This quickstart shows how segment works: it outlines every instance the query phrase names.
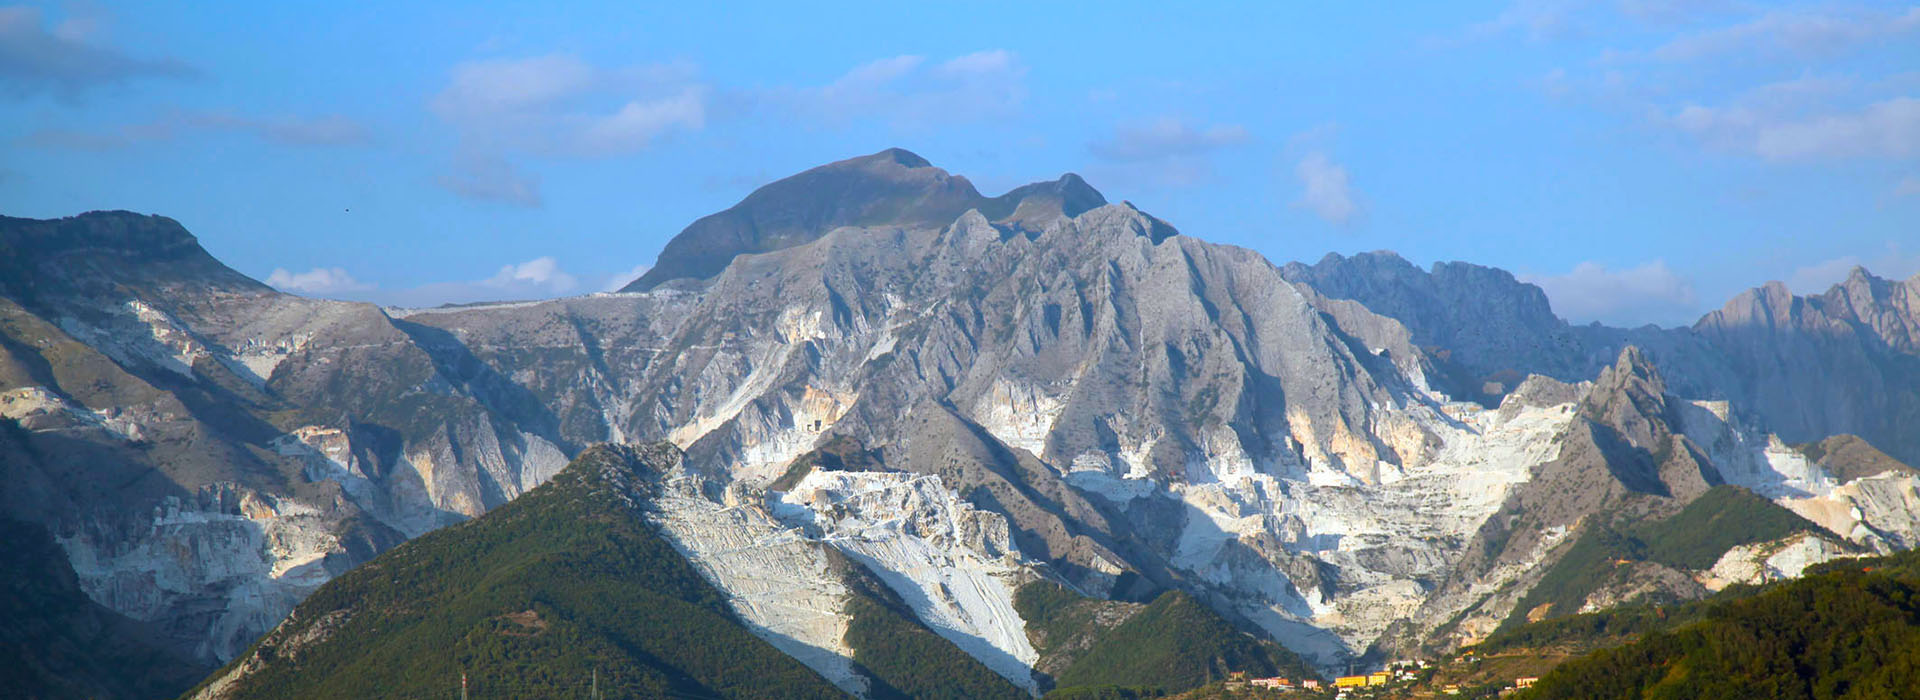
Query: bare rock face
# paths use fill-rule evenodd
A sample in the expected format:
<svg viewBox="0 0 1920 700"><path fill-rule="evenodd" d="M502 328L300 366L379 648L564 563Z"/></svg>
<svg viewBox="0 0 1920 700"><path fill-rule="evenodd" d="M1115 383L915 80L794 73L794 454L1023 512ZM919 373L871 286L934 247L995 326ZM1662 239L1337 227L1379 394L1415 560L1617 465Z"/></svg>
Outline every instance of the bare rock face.
<svg viewBox="0 0 1920 700"><path fill-rule="evenodd" d="M6 512L49 528L71 558L82 589L102 606L162 630L184 652L203 662L223 661L244 648L322 582L400 541L507 501L563 467L567 456L537 403L514 403L522 390L460 360L458 351L422 339L372 305L311 300L280 294L219 264L172 220L106 211L54 221L0 219L0 244L7 269L0 305L0 410L6 430Z"/></svg>
<svg viewBox="0 0 1920 700"><path fill-rule="evenodd" d="M1790 442L1809 442L1837 434L1854 434L1907 464L1920 461L1920 432L1911 429L1920 419L1920 350L1914 330L1920 327L1920 278L1897 282L1877 278L1857 267L1847 280L1819 296L1793 296L1778 282L1748 291L1701 319L1691 331L1710 341L1732 373L1748 380L1725 387L1727 399L1765 416L1770 427Z"/></svg>
<svg viewBox="0 0 1920 700"><path fill-rule="evenodd" d="M1572 381L1591 378L1611 356L1593 354L1588 342L1552 312L1545 294L1535 285L1522 283L1506 271L1460 262L1437 263L1424 272L1388 250L1350 256L1330 254L1312 266L1291 262L1282 270L1285 276L1333 298L1355 300L1370 309L1406 324L1418 345L1435 350L1464 373L1459 399L1468 400L1483 394L1495 401L1532 374Z"/></svg>
<svg viewBox="0 0 1920 700"><path fill-rule="evenodd" d="M1573 328L1553 316L1539 290L1500 271L1453 262L1422 271L1387 253L1278 268L1251 251L1198 240L1070 175L991 198L907 152L894 150L821 167L772 184L682 232L629 292L525 303L403 310L280 295L217 264L170 221L120 214L0 222L8 275L0 279L0 398L8 512L54 531L93 600L172 630L182 647L219 661L261 633L315 585L398 541L487 511L542 483L588 443L666 440L686 452L652 518L771 642L857 693L841 643L846 578L833 562L856 561L927 626L1018 686L1035 689L1033 645L1007 597L1019 582L1043 576L1099 598L1140 601L1174 588L1332 668L1360 656L1470 640L1506 618L1548 565L1596 518L1665 518L1714 485L1743 485L1867 550L1914 546L1920 499L1911 470L1847 466L1785 446L1854 431L1897 463L1915 424L1914 286L1860 278L1817 298L1760 290L1686 330ZM1599 601L1703 593L1708 572L1649 569L1637 588L1601 591ZM1714 580L1798 565L1840 551L1801 545L1739 553ZM51 231L98 230L86 245L58 247Z"/></svg>
<svg viewBox="0 0 1920 700"><path fill-rule="evenodd" d="M1164 223L1122 203L1049 219L999 223L976 210L938 228L844 227L803 245L739 258L700 290L411 313L406 321L443 329L503 376L530 376L550 403L598 409L566 412L564 433L669 439L687 448L689 469L723 489L782 486L799 492L816 474L793 477L796 459L829 440L851 440L883 471L935 477L945 492L1005 521L1008 554L1046 563L1048 572L1085 592L1136 600L1173 586L1194 590L1234 617L1332 663L1358 652L1424 593L1528 467L1551 457L1551 437L1572 416L1570 402L1500 414L1446 399L1426 386L1434 365L1398 322L1290 283L1268 262L1249 252L1178 236ZM541 362L586 380L549 386L525 365L528 332L543 338L594 338L585 348L541 350Z"/></svg>

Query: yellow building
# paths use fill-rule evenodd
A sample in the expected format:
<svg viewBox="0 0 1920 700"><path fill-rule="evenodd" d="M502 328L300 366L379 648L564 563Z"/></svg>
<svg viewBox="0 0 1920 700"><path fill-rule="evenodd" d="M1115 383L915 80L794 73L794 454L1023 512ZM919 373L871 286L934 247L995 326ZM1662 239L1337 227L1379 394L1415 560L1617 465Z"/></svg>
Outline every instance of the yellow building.
<svg viewBox="0 0 1920 700"><path fill-rule="evenodd" d="M1383 671L1381 672L1376 672L1367 676L1367 686L1384 686L1390 681L1391 677L1390 673Z"/></svg>
<svg viewBox="0 0 1920 700"><path fill-rule="evenodd" d="M1368 684L1368 676L1344 676L1335 678L1335 688L1342 688L1362 687Z"/></svg>

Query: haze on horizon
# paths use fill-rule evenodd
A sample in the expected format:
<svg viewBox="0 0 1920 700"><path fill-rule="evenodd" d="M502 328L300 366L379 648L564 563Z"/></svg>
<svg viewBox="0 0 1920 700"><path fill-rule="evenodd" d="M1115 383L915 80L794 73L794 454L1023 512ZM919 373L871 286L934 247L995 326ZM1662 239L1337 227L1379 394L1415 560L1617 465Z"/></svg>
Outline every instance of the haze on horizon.
<svg viewBox="0 0 1920 700"><path fill-rule="evenodd" d="M639 275L673 233L769 181L825 163L898 145L972 181L987 195L1076 171L1113 201L1129 200L1194 237L1254 248L1276 263L1387 248L1415 261L1462 260L1505 268L1547 290L1557 313L1576 322L1685 324L1742 289L1779 278L1801 293L1825 288L1857 264L1894 279L1920 271L1920 6L1880 2L1764 4L1691 0L1519 1L1408 8L1223 6L1191 11L1120 2L1099 14L1062 6L964 8L633 7L610 3L527 10L507 4L418 3L394 10L332 5L140 5L41 2L0 8L0 214L45 218L125 208L177 218L223 261L289 292L413 305L581 294L617 287Z"/></svg>

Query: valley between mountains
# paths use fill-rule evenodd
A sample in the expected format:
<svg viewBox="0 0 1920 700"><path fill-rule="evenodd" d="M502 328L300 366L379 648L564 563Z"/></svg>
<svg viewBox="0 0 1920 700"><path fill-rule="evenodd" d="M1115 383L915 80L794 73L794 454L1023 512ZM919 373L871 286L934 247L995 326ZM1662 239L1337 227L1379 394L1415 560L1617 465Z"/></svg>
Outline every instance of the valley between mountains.
<svg viewBox="0 0 1920 700"><path fill-rule="evenodd" d="M1107 198L1075 174L990 196L912 153L892 148L780 179L680 232L649 271L617 294L406 310L284 294L220 264L175 220L101 211L57 220L0 219L0 514L20 539L18 588L53 603L5 610L6 675L47 696L366 697L375 688L444 692L461 672L509 693L594 675L609 693L712 696L1015 697L1110 685L1184 691L1237 672L1306 676L1442 655L1526 624L1631 605L1687 603L1737 586L1787 580L1833 559L1901 552L1920 544L1920 280L1886 280L1860 269L1822 295L1798 296L1770 281L1681 328L1573 326L1554 315L1543 292L1501 270L1453 261L1421 269L1386 251L1280 265ZM101 669L93 686L60 686L77 669ZM747 668L779 685L740 683Z"/></svg>

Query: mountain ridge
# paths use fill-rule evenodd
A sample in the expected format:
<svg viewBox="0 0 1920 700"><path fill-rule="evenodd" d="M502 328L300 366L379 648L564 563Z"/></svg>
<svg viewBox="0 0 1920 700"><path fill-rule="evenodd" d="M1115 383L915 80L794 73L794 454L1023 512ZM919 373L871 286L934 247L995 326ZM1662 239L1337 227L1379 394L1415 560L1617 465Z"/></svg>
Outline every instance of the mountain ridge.
<svg viewBox="0 0 1920 700"><path fill-rule="evenodd" d="M969 209L979 209L993 219L1037 232L1050 222L1107 204L1103 196L1077 175L1069 173L1054 181L1029 184L993 198L982 196L964 176L951 175L914 153L891 147L880 152L823 165L760 187L729 209L699 219L668 241L652 268L619 291L642 292L674 280L701 281L721 272L738 255L770 252L798 245L843 226L944 224Z"/></svg>
<svg viewBox="0 0 1920 700"><path fill-rule="evenodd" d="M1751 490L1862 548L1910 548L1920 527L1896 507L1915 485L1874 406L1904 401L1905 291L1867 277L1830 300L1784 301L1794 322L1751 334L1748 314L1680 330L1569 327L1510 273L1459 263L1422 270L1385 253L1279 267L1254 252L1190 237L1126 202L1111 204L1075 175L1019 188L984 209L971 185L902 150L864 157L864 164L943 192L921 211L878 210L865 194L820 192L824 208L767 249L732 255L713 276L645 292L387 314L373 305L311 300L248 286L238 291L146 284L148 271L99 268L28 298L5 290L0 397L25 446L7 478L51 498L9 493L8 508L58 533L89 593L117 612L163 622L215 660L269 628L308 591L400 541L479 516L537 487L592 443L668 441L685 452L673 507L656 515L738 613L799 640L778 648L843 683L859 651L843 645L841 608L789 614L764 605L772 589L827 600L854 586L821 561L852 559L900 601L893 609L1017 687L1039 687L1037 644L1013 600L1026 576L1045 575L1096 597L1141 602L1179 590L1235 626L1284 643L1322 667L1476 637L1508 616L1536 581L1513 571L1550 565L1598 513L1657 520L1725 481ZM1794 411L1761 384L1799 365L1751 361L1796 346L1803 357L1862 357L1829 373L1835 419L1774 435L1777 417ZM1768 577L1777 551L1735 547L1712 570L1659 573L1688 592L1673 576ZM1787 447L1854 431L1887 456L1841 448L1815 456ZM83 482L110 463L127 489L110 496L49 486ZM807 456L837 443L863 456L834 468L796 469ZM1836 555L1830 547L1782 542L1786 564ZM180 564L153 554L179 547L233 554ZM113 460L46 459L64 439ZM744 550L712 521L760 534ZM1570 480L1611 486L1554 495L1548 486ZM1501 317L1506 339L1468 324ZM1632 587L1595 592L1595 601L1636 594Z"/></svg>

